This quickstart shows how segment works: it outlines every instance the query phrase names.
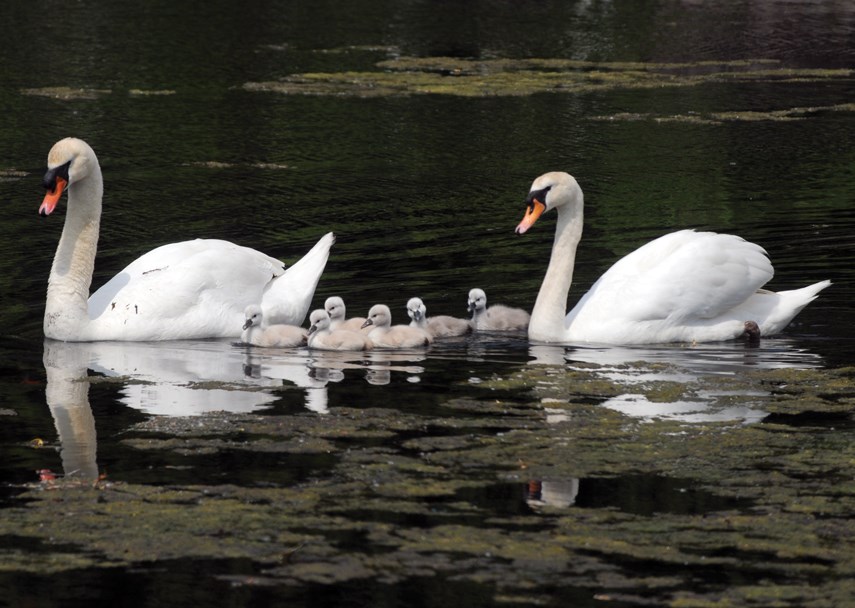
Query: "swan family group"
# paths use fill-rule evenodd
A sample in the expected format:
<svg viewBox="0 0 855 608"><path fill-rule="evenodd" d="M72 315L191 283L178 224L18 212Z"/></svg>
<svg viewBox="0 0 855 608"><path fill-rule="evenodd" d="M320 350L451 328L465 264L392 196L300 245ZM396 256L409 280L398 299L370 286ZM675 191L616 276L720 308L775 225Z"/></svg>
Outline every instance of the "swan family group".
<svg viewBox="0 0 855 608"><path fill-rule="evenodd" d="M329 298L323 308L311 312L309 330L301 329L336 237L326 233L306 255L287 269L279 260L252 249L217 239L198 239L163 245L141 256L89 296L99 233L104 183L94 150L81 139L65 138L50 149L44 183L47 193L38 211L45 216L53 213L64 191L68 192L68 211L49 277L44 318L45 337L66 341L139 341L239 337L255 345L280 345L299 336L309 347L358 351L369 347L407 348L429 344L434 338L481 329L527 329L529 339L541 342L626 344L724 341L740 337L749 325L764 336L778 333L831 282L824 280L800 289L773 292L762 288L773 276L773 268L763 248L732 235L681 230L653 240L616 262L567 313L566 306L583 225L583 192L574 178L564 172L549 172L535 179L526 198L526 212L515 233L524 235L546 211L557 211L557 226L549 264L530 316L524 310L487 306L483 290L473 289L468 296L473 318L426 317L424 304L416 297L407 304L411 325L391 325L391 310L381 303L372 307L364 320L346 319L342 298Z"/></svg>

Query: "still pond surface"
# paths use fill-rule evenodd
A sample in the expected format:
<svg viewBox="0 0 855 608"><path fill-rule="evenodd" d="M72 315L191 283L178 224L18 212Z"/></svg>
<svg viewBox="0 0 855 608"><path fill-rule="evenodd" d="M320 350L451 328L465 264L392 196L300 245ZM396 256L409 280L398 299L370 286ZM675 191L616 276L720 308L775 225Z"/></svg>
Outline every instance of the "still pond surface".
<svg viewBox="0 0 855 608"><path fill-rule="evenodd" d="M0 336L0 606L128 605L570 606L701 605L840 605L852 600L855 551L853 461L852 315L855 214L855 7L846 2L370 2L148 2L144 5L35 1L2 4L0 152ZM314 301L341 294L354 316L383 301L403 323L407 298L420 295L431 313L464 316L468 289L482 286L491 300L530 309L549 258L553 217L520 238L513 234L532 178L551 169L575 174L586 195L586 221L570 303L619 257L662 233L686 227L736 233L767 248L777 273L768 287L786 290L829 278L833 283L783 334L759 342L644 347L542 346L518 334L481 334L437 342L425 351L345 356L304 350L252 349L230 341L64 344L44 341L41 328L46 282L64 213L37 217L46 153L65 135L86 139L99 156L105 178L105 202L93 288L158 244L198 237L229 239L293 263L329 230L338 236Z"/></svg>

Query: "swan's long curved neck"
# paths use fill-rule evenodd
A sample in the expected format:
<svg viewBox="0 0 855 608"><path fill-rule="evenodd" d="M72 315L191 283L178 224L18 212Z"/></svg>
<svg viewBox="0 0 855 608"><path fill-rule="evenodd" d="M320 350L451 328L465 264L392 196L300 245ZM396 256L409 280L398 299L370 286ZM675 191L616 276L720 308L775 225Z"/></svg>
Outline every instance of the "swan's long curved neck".
<svg viewBox="0 0 855 608"><path fill-rule="evenodd" d="M63 230L55 255L48 283L44 323L45 337L61 340L79 340L89 322L88 300L98 242L103 185L100 169L96 167L85 179L71 184L68 189L67 213Z"/></svg>
<svg viewBox="0 0 855 608"><path fill-rule="evenodd" d="M580 201L575 205L566 205L558 207L558 216L554 241L550 261L533 309L528 332L530 339L544 342L561 341L566 332L565 319L568 294L572 282L576 251L581 238L583 222L583 206Z"/></svg>

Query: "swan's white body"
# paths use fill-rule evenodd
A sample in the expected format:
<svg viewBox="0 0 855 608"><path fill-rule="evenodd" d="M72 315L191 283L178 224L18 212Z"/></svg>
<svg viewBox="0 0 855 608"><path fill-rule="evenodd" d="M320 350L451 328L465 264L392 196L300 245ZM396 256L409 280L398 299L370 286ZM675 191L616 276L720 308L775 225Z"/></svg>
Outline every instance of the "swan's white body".
<svg viewBox="0 0 855 608"><path fill-rule="evenodd" d="M333 296L326 299L324 309L328 314L330 318L330 330L340 330L361 331L363 325L366 319L362 317L352 317L346 320L346 307L342 298L337 296Z"/></svg>
<svg viewBox="0 0 855 608"><path fill-rule="evenodd" d="M368 317L363 327L372 327L368 335L376 347L385 348L416 348L431 345L432 337L424 330L406 325L391 325L391 312L388 306L381 304L373 305L369 312Z"/></svg>
<svg viewBox="0 0 855 608"><path fill-rule="evenodd" d="M311 325L309 331L308 344L311 349L338 351L358 351L369 350L373 348L373 344L369 337L363 333L346 329L330 330L330 316L324 309L317 309L310 314L310 321Z"/></svg>
<svg viewBox="0 0 855 608"><path fill-rule="evenodd" d="M733 339L744 334L747 320L756 322L763 337L778 333L831 282L823 281L797 290L774 292L760 289L773 275L773 269L764 249L733 235L683 230L655 239L618 261L595 283L570 312L566 314L566 304L583 223L583 195L575 179L565 173L553 172L542 175L533 182L527 201L529 209L516 231L522 235L545 210L557 209L558 217L551 258L532 313L528 331L529 338L535 341L565 343L586 342L625 344L720 341Z"/></svg>
<svg viewBox="0 0 855 608"><path fill-rule="evenodd" d="M500 304L495 304L488 307L486 294L482 288L472 288L468 295L468 310L473 314L470 323L474 330L489 331L511 331L526 330L530 321L530 315L525 310Z"/></svg>
<svg viewBox="0 0 855 608"><path fill-rule="evenodd" d="M241 338L244 343L262 347L279 347L292 348L306 344L307 336L306 330L299 326L284 324L265 325L262 308L258 305L254 304L245 307L245 321Z"/></svg>
<svg viewBox="0 0 855 608"><path fill-rule="evenodd" d="M334 240L332 232L322 237L308 254L286 270L280 261L255 250L220 240L200 239L163 245L138 258L88 298L98 241L103 189L101 170L94 152L84 141L69 138L60 141L50 150L45 185L51 189L39 211L46 216L53 210L66 182L68 186L68 212L49 278L44 323L45 337L67 341L121 340L130 341L239 337L247 304L261 304L267 323L299 325L304 320ZM56 179L64 172L66 179Z"/></svg>
<svg viewBox="0 0 855 608"><path fill-rule="evenodd" d="M434 338L463 336L472 330L469 320L457 318L447 315L440 315L429 317L426 316L426 307L422 299L417 297L413 297L408 301L406 306L408 315L411 320L410 326L424 330Z"/></svg>

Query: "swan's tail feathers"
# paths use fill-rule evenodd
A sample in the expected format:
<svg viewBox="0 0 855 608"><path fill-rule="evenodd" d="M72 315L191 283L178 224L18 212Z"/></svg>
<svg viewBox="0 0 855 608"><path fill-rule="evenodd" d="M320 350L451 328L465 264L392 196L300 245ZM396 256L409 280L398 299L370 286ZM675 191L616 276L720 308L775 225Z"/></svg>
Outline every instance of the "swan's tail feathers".
<svg viewBox="0 0 855 608"><path fill-rule="evenodd" d="M799 289L782 291L776 293L779 299L778 304L766 320L761 329L763 335L774 335L781 331L810 303L817 298L820 292L831 285L831 280L825 280Z"/></svg>
<svg viewBox="0 0 855 608"><path fill-rule="evenodd" d="M335 241L335 234L331 232L323 236L307 254L286 269L284 273L271 282L262 296L263 317L266 324L278 324L301 325L305 319L313 298L316 287L328 261L330 250Z"/></svg>
<svg viewBox="0 0 855 608"><path fill-rule="evenodd" d="M799 312L808 304L817 298L820 292L831 285L831 280L825 280L799 289L779 292L779 296L786 297L791 304L795 309L795 315Z"/></svg>
<svg viewBox="0 0 855 608"><path fill-rule="evenodd" d="M807 303L814 300L821 291L828 287L832 284L830 280L824 280L806 287L795 291L800 292L804 292L809 298Z"/></svg>
<svg viewBox="0 0 855 608"><path fill-rule="evenodd" d="M285 271L284 276L290 274L297 275L317 273L318 279L322 272L328 259L330 250L335 241L335 233L329 232L321 238L305 256L295 262Z"/></svg>

